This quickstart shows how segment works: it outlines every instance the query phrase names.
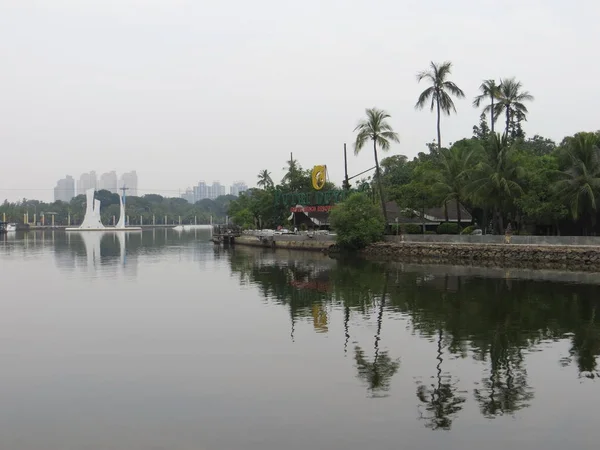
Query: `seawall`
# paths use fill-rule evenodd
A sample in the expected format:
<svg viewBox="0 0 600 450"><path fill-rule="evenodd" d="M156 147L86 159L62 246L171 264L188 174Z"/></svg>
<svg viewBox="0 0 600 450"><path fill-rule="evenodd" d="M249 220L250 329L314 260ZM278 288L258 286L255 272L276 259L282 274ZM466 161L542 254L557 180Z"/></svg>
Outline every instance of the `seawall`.
<svg viewBox="0 0 600 450"><path fill-rule="evenodd" d="M252 235L246 235L235 238L235 245L243 245L279 249L285 249L319 251L326 251L329 247L335 243L334 239L327 236L314 236L312 239L302 235L290 235L270 236L260 237Z"/></svg>
<svg viewBox="0 0 600 450"><path fill-rule="evenodd" d="M585 267L595 270L600 270L600 246L550 245L504 244L435 243L417 242L382 242L371 245L362 251L363 255L370 258L385 259L397 261L404 261L469 264L503 266L570 267Z"/></svg>

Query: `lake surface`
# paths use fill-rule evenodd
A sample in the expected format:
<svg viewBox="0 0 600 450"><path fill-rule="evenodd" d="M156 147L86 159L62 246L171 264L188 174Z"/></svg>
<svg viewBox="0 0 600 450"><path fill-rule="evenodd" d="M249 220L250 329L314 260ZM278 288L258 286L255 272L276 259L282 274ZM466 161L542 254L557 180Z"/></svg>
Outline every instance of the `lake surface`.
<svg viewBox="0 0 600 450"><path fill-rule="evenodd" d="M203 231L152 230L141 233L92 233L34 232L0 237L0 448L10 450L180 450L256 450L503 449L598 449L600 442L597 411L600 404L600 275L347 261L336 261L320 254L244 248L216 249Z"/></svg>

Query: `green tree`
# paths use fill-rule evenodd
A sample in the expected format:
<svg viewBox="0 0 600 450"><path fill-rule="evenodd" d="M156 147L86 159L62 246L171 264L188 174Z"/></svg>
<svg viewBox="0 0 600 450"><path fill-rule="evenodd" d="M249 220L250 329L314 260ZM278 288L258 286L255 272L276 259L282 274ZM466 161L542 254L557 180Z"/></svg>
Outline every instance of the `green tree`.
<svg viewBox="0 0 600 450"><path fill-rule="evenodd" d="M469 176L473 168L477 162L477 157L480 152L479 149L474 147L467 139L454 144L450 149L440 149L440 159L441 165L440 170L435 172L434 177L436 181L434 185L434 191L442 196L446 212L446 220L448 223L447 203L451 201L456 201L458 225L460 231L461 225L461 205L462 200L465 196L465 190L469 180Z"/></svg>
<svg viewBox="0 0 600 450"><path fill-rule="evenodd" d="M502 137L498 134L494 134L491 139L489 151L486 158L477 165L474 171L473 179L467 187L468 194L475 203L493 207L497 233L504 234L504 220L503 215L506 209L511 207L516 197L524 192L519 184L522 177L522 169L515 164L513 159L515 147L509 144L506 134Z"/></svg>
<svg viewBox="0 0 600 450"><path fill-rule="evenodd" d="M496 119L494 112L494 100L498 97L499 91L499 87L494 79L487 79L489 80L484 80L479 89L480 89L481 94L475 97L473 103L473 107L479 108L482 102L487 100L489 97L490 101L490 104L486 105L483 111L483 114L490 112L491 133L494 133L494 126Z"/></svg>
<svg viewBox="0 0 600 450"><path fill-rule="evenodd" d="M330 222L337 235L337 243L341 248L353 250L363 248L372 243L382 239L385 225L382 215L378 208L374 205L366 195L362 193L353 193L344 201L331 210L330 217Z"/></svg>
<svg viewBox="0 0 600 450"><path fill-rule="evenodd" d="M416 109L423 109L427 103L431 100L430 109L432 112L435 106L437 112L437 140L438 148L441 148L441 112L450 115L451 111L457 112L451 95L453 95L458 98L465 98L464 92L453 82L446 79L451 73L452 63L447 61L440 64L432 62L430 64L430 68L417 74L418 83L424 80L430 81L431 85L421 93L415 106Z"/></svg>
<svg viewBox="0 0 600 450"><path fill-rule="evenodd" d="M360 121L354 130L357 134L355 144L355 154L359 153L370 139L373 143L374 157L376 169L376 180L378 185L383 215L387 226L387 215L380 167L378 158L377 145L384 151L389 150L391 142L399 142L399 138L387 121L391 116L384 111L376 108L366 109L366 118Z"/></svg>
<svg viewBox="0 0 600 450"><path fill-rule="evenodd" d="M494 108L494 114L497 119L503 112L506 117L505 133L508 137L512 126L514 129L516 121L526 120L527 108L523 103L527 101L533 101L534 97L527 91L523 91L522 83L518 81L513 77L501 80L497 95L497 103Z"/></svg>
<svg viewBox="0 0 600 450"><path fill-rule="evenodd" d="M594 223L597 212L597 200L600 195L600 150L598 146L598 137L592 133L579 133L566 140L567 145L564 151L568 161L566 170L561 173L561 180L557 182L556 187L559 196L570 209L573 219L577 220L583 217L584 221L584 233L589 232Z"/></svg>
<svg viewBox="0 0 600 450"><path fill-rule="evenodd" d="M259 171L257 186L258 186L264 189L270 188L274 186L274 184L269 171L266 169Z"/></svg>

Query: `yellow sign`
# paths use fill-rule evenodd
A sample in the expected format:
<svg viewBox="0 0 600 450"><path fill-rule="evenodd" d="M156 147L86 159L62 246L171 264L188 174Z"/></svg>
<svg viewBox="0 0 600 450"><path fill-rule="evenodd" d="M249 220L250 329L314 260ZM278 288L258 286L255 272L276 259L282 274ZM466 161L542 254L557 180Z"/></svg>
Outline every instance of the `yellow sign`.
<svg viewBox="0 0 600 450"><path fill-rule="evenodd" d="M312 174L312 185L315 190L320 190L324 187L326 180L326 165L318 165L313 167Z"/></svg>

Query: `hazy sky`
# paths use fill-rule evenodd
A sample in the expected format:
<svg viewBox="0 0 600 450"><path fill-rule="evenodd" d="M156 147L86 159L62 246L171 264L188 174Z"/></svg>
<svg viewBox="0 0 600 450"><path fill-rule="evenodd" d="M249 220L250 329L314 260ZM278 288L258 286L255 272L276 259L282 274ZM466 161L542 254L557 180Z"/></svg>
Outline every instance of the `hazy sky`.
<svg viewBox="0 0 600 450"><path fill-rule="evenodd" d="M525 129L528 135L539 134L558 140L577 131L600 129L598 118L600 65L598 57L600 2L581 0L369 0L253 0L206 1L189 0L0 0L0 199L33 198L51 200L56 180L69 173L77 179L83 171L138 171L140 193L155 192L172 195L200 180L220 180L224 185L240 179L253 186L259 169L269 169L278 180L291 151L306 169L316 164L327 164L332 181L339 183L343 175L342 144L353 142L353 129L367 107L386 108L402 141L391 152L414 156L435 138L435 115L427 111L414 111L415 101L425 86L417 84L415 74L433 61L451 60L454 64L453 80L464 90L468 98L457 102L458 115L442 119L442 143L468 136L481 113L470 106L482 79L516 76L535 97ZM348 158L351 175L372 166L370 148L362 156Z"/></svg>

